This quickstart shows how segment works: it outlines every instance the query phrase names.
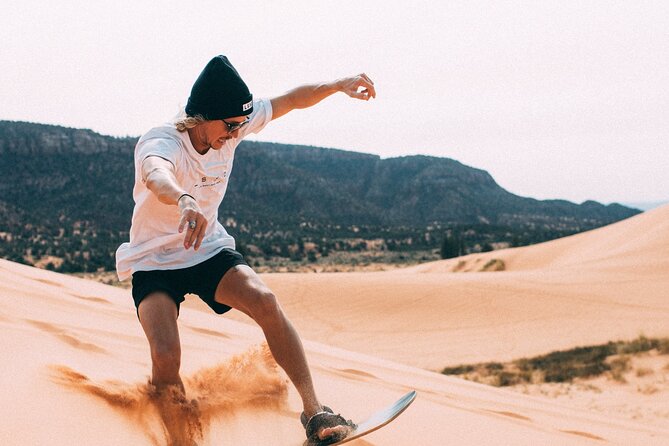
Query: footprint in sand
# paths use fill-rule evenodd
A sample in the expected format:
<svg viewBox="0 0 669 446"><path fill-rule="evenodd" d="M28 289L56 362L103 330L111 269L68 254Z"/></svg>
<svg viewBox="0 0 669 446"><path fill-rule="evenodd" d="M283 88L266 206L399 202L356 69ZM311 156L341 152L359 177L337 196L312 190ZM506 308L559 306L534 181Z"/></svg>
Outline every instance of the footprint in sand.
<svg viewBox="0 0 669 446"><path fill-rule="evenodd" d="M228 339L231 337L227 335L218 331L202 328L198 327L188 326L189 329L196 332L212 336Z"/></svg>
<svg viewBox="0 0 669 446"><path fill-rule="evenodd" d="M595 440L602 441L607 441L603 438L596 435L584 432L571 430L561 430L561 432L569 434L574 435L580 436Z"/></svg>
<svg viewBox="0 0 669 446"><path fill-rule="evenodd" d="M61 288L64 288L64 285L60 283L52 281L45 279L41 279L37 278L33 280L49 285L54 286Z"/></svg>
<svg viewBox="0 0 669 446"><path fill-rule="evenodd" d="M489 412L509 417L526 421L532 421L532 419L523 415L518 414L513 412L506 411L502 411L488 410Z"/></svg>
<svg viewBox="0 0 669 446"><path fill-rule="evenodd" d="M72 347L89 352L100 353L108 353L104 349L94 344L82 341L66 331L66 330L51 324L45 322L32 320L26 320L27 322L41 330L54 336Z"/></svg>
<svg viewBox="0 0 669 446"><path fill-rule="evenodd" d="M99 297L91 296L84 296L73 294L72 295L73 297L84 300L97 303L110 304L111 304L111 302L105 299Z"/></svg>

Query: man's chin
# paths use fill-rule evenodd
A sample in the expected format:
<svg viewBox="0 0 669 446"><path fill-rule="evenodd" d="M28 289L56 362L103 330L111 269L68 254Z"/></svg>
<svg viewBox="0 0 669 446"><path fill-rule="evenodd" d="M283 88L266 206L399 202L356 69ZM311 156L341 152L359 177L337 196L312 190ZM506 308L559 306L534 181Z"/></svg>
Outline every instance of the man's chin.
<svg viewBox="0 0 669 446"><path fill-rule="evenodd" d="M222 141L218 140L209 146L212 148L216 150L219 150L226 144L227 140L226 141Z"/></svg>

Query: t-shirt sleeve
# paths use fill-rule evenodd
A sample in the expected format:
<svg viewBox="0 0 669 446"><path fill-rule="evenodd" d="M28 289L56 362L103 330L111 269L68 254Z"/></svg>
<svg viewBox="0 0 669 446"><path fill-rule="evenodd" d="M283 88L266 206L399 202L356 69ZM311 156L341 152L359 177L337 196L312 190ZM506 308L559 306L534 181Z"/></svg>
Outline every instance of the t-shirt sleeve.
<svg viewBox="0 0 669 446"><path fill-rule="evenodd" d="M249 117L249 124L240 130L240 139L251 133L259 133L272 119L272 108L270 99L263 98L263 99L254 100L253 107L253 111Z"/></svg>
<svg viewBox="0 0 669 446"><path fill-rule="evenodd" d="M176 168L178 164L181 153L181 149L178 143L170 138L150 138L139 143L137 148L136 159L140 165L148 156L157 156L166 160L173 164Z"/></svg>
<svg viewBox="0 0 669 446"><path fill-rule="evenodd" d="M171 138L165 137L153 137L142 140L138 143L135 155L136 163L139 172L141 173L141 166L145 159L151 156L156 156L164 159L168 161L176 168L179 164L180 158L182 155L182 151L179 143Z"/></svg>

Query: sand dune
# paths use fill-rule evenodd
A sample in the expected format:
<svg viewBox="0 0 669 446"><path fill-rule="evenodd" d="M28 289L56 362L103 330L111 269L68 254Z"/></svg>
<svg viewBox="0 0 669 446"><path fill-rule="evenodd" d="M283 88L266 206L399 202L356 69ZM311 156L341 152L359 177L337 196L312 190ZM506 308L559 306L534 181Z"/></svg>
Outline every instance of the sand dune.
<svg viewBox="0 0 669 446"><path fill-rule="evenodd" d="M164 433L150 401L148 346L136 320L129 291L0 260L0 325L3 365L0 445L165 445ZM540 444L585 445L589 444L652 445L668 444L669 430L568 408L531 397L463 381L396 363L307 341L306 346L323 400L352 418L362 417L382 404L392 402L409 389L418 389L419 398L411 409L391 425L356 442L352 446L465 444L470 445L535 445ZM259 346L263 339L257 328L184 307L180 317L181 338L184 345L183 371L190 398L196 399L203 413L193 429L202 433L201 445L300 445L303 433L297 419L300 409L297 395Z"/></svg>
<svg viewBox="0 0 669 446"><path fill-rule="evenodd" d="M507 271L520 271L566 269L584 269L600 271L611 271L626 268L637 272L662 273L669 268L669 206L664 206L607 226L560 239L530 246L465 256L457 259L434 262L407 269L407 271L428 272L476 271L493 259L503 260Z"/></svg>
<svg viewBox="0 0 669 446"><path fill-rule="evenodd" d="M306 338L424 368L438 370L448 365L495 360L504 361L572 347L635 338L641 334L669 337L669 208L663 207L600 229L537 245L430 263L407 269L375 273L267 274L263 277L281 299L286 310ZM450 273L462 262L467 266L458 270L474 270L493 259L502 259L508 271L490 272Z"/></svg>
<svg viewBox="0 0 669 446"><path fill-rule="evenodd" d="M640 424L614 416L567 407L559 403L451 378L427 370L457 363L512 359L569 347L626 338L669 335L669 207L664 207L598 230L534 246L465 257L397 271L374 273L305 274L269 274L264 276L306 339L306 347L323 401L352 418L361 418L413 388L420 393L414 406L391 425L350 445L354 446L463 444L468 445L584 445L588 444L669 445L669 428ZM0 260L0 325L3 380L0 389L0 445L165 445L165 433L152 402L152 389L147 383L150 367L148 346L136 318L129 291ZM183 428L203 445L300 445L303 437L298 396L262 346L262 333L234 312L223 318L202 310L203 305L192 299L181 309L180 326L183 349L182 369L189 397L182 405L193 410ZM492 259L503 260L507 271L452 273L454 269L474 271Z"/></svg>

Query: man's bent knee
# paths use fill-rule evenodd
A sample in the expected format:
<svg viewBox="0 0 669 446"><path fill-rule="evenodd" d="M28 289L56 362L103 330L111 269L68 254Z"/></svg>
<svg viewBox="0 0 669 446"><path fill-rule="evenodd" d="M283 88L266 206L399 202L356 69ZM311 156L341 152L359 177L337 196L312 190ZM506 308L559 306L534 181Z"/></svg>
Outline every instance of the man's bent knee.
<svg viewBox="0 0 669 446"><path fill-rule="evenodd" d="M271 322L280 316L281 310L277 298L271 291L267 290L268 291L260 291L251 298L247 304L247 308L250 315L254 320L262 325L263 322Z"/></svg>

